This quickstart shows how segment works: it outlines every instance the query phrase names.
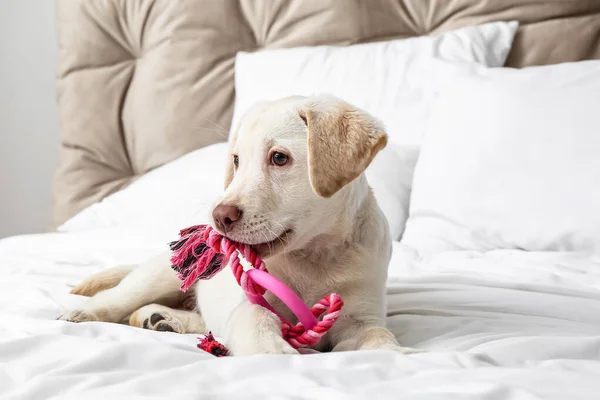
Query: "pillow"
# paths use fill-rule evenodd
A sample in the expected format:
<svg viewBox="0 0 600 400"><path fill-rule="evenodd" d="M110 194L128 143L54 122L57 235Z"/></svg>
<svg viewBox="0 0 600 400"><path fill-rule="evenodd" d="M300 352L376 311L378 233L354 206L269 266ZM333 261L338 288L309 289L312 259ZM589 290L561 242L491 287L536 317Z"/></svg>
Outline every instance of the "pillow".
<svg viewBox="0 0 600 400"><path fill-rule="evenodd" d="M192 152L145 174L125 188L86 208L60 226L57 231L69 232L118 226L134 226L154 230L163 230L177 233L179 229L193 224L209 222L209 212L212 204L217 201L223 190L225 169L228 147L227 143L217 143Z"/></svg>
<svg viewBox="0 0 600 400"><path fill-rule="evenodd" d="M435 57L441 59L463 63L479 63L491 67L500 67L504 64L518 26L518 22L495 22L482 25L467 27L438 35L346 46L322 46L264 50L252 53L237 52L235 70L235 89L236 93L232 129L236 130L240 119L255 102L268 101L292 95L310 96L326 93L336 96L370 113L383 121L391 141L403 145L419 145L424 130L435 88L434 81L435 74L428 61Z"/></svg>
<svg viewBox="0 0 600 400"><path fill-rule="evenodd" d="M600 61L588 61L522 69L489 69L479 66L453 68L438 60L441 90L435 104L415 172L410 203L410 214L402 241L422 253L450 250L467 250L520 249L532 251L567 251L600 252L600 66Z"/></svg>
<svg viewBox="0 0 600 400"><path fill-rule="evenodd" d="M410 198L410 192L414 169L419 153L418 146L400 146L389 142L385 149L376 156L365 172L368 182L372 189L377 202L388 222L390 233L394 240L400 240L405 227L405 223L408 216L408 206Z"/></svg>
<svg viewBox="0 0 600 400"><path fill-rule="evenodd" d="M236 55L235 80L236 98L232 127L236 130L240 120L250 107L257 102L273 100L292 95L316 95L326 93L336 96L363 109L382 120L389 136L389 144L375 159L374 163L367 171L367 178L390 225L393 239L400 239L405 225L411 186L412 174L431 105L435 94L435 71L430 68L430 59L437 58L460 63L479 63L492 67L503 66L519 23L515 22L495 22L477 26L472 26L437 35L348 46L322 46L264 50L252 53L241 52Z"/></svg>

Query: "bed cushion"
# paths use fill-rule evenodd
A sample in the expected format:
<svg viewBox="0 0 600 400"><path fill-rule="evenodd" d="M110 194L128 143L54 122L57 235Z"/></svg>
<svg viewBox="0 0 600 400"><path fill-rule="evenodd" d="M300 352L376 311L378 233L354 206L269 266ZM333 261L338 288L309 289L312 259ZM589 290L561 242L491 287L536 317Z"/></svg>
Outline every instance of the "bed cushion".
<svg viewBox="0 0 600 400"><path fill-rule="evenodd" d="M54 183L54 227L85 207L120 189L148 171L191 151L226 139L234 103L234 57L238 51L326 44L342 45L424 35L492 21L519 19L522 24L507 62L512 67L600 57L600 3L587 1L489 0L460 0L440 2L436 0L368 1L308 0L195 0L183 1L161 0L57 0L59 59L57 83L61 130L60 156Z"/></svg>
<svg viewBox="0 0 600 400"><path fill-rule="evenodd" d="M600 253L600 118L600 60L516 69L490 69L474 65L469 68L457 68L451 72L447 65L439 69L442 84L425 137L415 171L409 216L403 242L423 253L451 250L471 250L520 249L530 251L575 251Z"/></svg>

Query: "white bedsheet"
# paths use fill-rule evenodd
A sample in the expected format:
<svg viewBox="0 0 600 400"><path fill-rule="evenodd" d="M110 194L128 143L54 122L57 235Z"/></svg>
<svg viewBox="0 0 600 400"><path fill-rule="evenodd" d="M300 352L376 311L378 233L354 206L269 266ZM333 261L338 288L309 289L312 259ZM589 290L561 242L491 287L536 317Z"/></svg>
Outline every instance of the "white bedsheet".
<svg viewBox="0 0 600 400"><path fill-rule="evenodd" d="M264 356L216 359L195 348L196 336L149 331L116 324L98 323L75 324L54 320L64 309L75 306L85 299L68 294L69 287L95 271L121 263L138 262L161 250L169 237L151 237L132 229L22 236L0 241L0 399L96 399L116 398L129 399L172 398L193 399L244 398L249 399L316 398L470 399L600 399L600 258L578 254L532 253L501 251L486 253L447 253L419 261L410 250L396 243L390 269L389 324L404 345L425 348L431 352L409 356L382 351L290 356Z"/></svg>

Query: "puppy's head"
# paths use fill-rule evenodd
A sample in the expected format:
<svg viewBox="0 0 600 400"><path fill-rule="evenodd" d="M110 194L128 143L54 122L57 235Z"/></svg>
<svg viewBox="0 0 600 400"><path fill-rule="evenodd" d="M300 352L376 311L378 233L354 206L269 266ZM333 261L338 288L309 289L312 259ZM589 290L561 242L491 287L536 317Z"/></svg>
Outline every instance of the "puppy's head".
<svg viewBox="0 0 600 400"><path fill-rule="evenodd" d="M231 141L225 183L225 193L212 212L213 224L218 231L235 241L250 244L264 257L280 252L302 248L317 236L330 232L356 194L349 184L359 177L375 156L387 144L387 137L378 121L364 112L338 99L327 97L293 97L256 105L247 113ZM367 190L364 181L362 191Z"/></svg>

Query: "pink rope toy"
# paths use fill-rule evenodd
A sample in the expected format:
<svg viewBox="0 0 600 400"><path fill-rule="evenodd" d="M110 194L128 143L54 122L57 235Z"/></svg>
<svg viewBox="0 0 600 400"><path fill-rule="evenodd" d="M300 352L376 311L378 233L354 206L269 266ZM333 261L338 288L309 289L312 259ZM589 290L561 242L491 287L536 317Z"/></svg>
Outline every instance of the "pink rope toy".
<svg viewBox="0 0 600 400"><path fill-rule="evenodd" d="M282 323L282 337L295 349L316 345L339 318L343 304L341 297L334 293L327 295L310 309L303 302L291 289L268 273L264 262L249 245L234 242L221 235L208 225L196 225L180 231L180 239L170 243L172 268L178 272L179 279L182 281L181 290L185 292L199 279L210 279L223 269L226 265L230 266L237 282L243 290L251 303L261 305L278 315ZM300 321L293 325L277 312L273 308L264 298L265 289L270 291L287 305ZM210 333L200 341L198 347L217 356L228 355L228 350L215 340ZM253 269L246 272L241 264L239 254L252 265Z"/></svg>

